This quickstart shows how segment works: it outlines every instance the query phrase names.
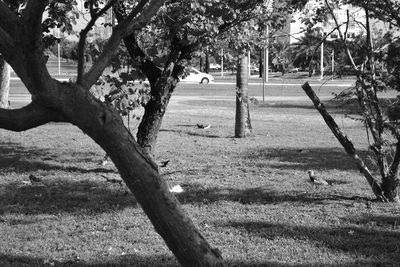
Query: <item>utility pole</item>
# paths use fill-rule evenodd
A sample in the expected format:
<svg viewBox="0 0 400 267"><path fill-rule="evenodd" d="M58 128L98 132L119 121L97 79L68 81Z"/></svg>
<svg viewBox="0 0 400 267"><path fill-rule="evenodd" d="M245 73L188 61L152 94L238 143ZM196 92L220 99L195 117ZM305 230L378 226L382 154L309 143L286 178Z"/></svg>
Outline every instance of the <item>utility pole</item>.
<svg viewBox="0 0 400 267"><path fill-rule="evenodd" d="M320 66L320 71L321 73L320 80L323 80L324 72L324 65L323 67L324 59L324 35L322 31L322 36L321 49Z"/></svg>
<svg viewBox="0 0 400 267"><path fill-rule="evenodd" d="M266 84L269 80L269 40L269 27L267 24L266 29L266 45L264 48L264 56L263 79L263 93L262 91L263 99L263 103L265 100L265 86Z"/></svg>
<svg viewBox="0 0 400 267"><path fill-rule="evenodd" d="M222 47L221 49L221 77L225 76L224 75L224 51Z"/></svg>
<svg viewBox="0 0 400 267"><path fill-rule="evenodd" d="M249 77L251 77L251 53L249 49L248 54L248 69Z"/></svg>
<svg viewBox="0 0 400 267"><path fill-rule="evenodd" d="M60 30L61 29L57 28L57 36L58 40L57 44L58 58L58 74L61 75L61 58L60 54L61 50L60 45Z"/></svg>
<svg viewBox="0 0 400 267"><path fill-rule="evenodd" d="M335 60L334 55L335 57L334 52L334 48L332 51L332 61L331 59L332 63L331 62L332 66L331 64L332 75L332 81L334 78L334 66Z"/></svg>

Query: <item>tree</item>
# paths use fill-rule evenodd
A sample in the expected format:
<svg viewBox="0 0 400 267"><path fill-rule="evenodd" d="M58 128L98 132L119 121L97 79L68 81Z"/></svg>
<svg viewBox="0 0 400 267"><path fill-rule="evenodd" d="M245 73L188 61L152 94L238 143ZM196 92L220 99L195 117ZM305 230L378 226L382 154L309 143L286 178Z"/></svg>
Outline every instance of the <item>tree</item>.
<svg viewBox="0 0 400 267"><path fill-rule="evenodd" d="M104 14L116 1L110 0L103 6L95 7L94 1L90 1L91 19L80 35L77 82L60 82L52 78L46 69L44 53L44 44L42 18L46 8L62 9L64 5L74 1L61 2L41 0L28 0L19 16L10 9L8 1L0 1L0 51L32 95L32 102L23 108L11 110L7 109L0 109L0 127L12 131L24 131L51 122L68 122L77 126L105 150L116 166L121 176L138 201L153 224L155 229L162 237L183 266L223 266L222 259L217 250L212 249L196 228L174 196L169 192L167 184L160 176L153 162L145 154L125 127L119 114L114 108L98 100L88 90L98 79L105 67L109 65L112 56L122 39L135 31L144 28L165 2L158 0L143 0L137 3L127 17L116 26L104 49L88 72L84 72L84 51L87 34L97 18Z"/></svg>
<svg viewBox="0 0 400 267"><path fill-rule="evenodd" d="M274 42L272 45L271 49L273 57L273 61L272 61L276 68L281 72L282 72L282 76L284 75L290 64L290 47L288 41L279 41Z"/></svg>
<svg viewBox="0 0 400 267"><path fill-rule="evenodd" d="M271 1L258 0L254 1L215 1L211 0L201 1L180 1L167 1L162 10L149 26L124 38L124 43L131 57L136 59L133 67L140 70L148 79L151 87L151 98L145 107L145 111L137 133L137 141L151 157L154 157L157 138L164 114L174 90L187 65L196 51L200 51L207 46L211 47L216 44L217 37L222 36L231 30L240 27L250 20L254 26L255 21L271 21L278 24L286 20L285 15L296 7L292 4L304 1L275 1L276 8L272 14L269 9ZM116 18L120 21L126 17L125 13L129 5L121 3L115 8ZM238 43L242 42L245 34L237 37Z"/></svg>
<svg viewBox="0 0 400 267"><path fill-rule="evenodd" d="M398 119L395 115L391 121L385 114L386 107L383 105L384 101L377 96L380 91L390 89L390 85L386 79L382 78L377 67L377 56L380 52L375 49L371 32L370 21L373 14L371 3L376 1L348 1L354 4L356 4L364 10L365 14L365 19L364 26L366 30L366 34L364 38L358 40L360 43L357 50L352 53L348 43L346 34L344 34L336 17L334 11L335 3L325 0L325 6L323 11L327 12L333 20L346 54L356 75L357 82L353 90L343 92L340 96L347 98L355 95L358 104L361 110L362 121L366 127L369 147L374 157L373 160L377 168L377 172L380 177L381 183L371 172L363 161L357 154L353 144L341 131L340 129L324 108L309 85L305 84L303 88L323 117L331 130L342 145L349 156L353 158L359 170L363 173L377 198L383 201L394 202L400 202L398 193L400 182L399 178L400 150L400 133L398 129ZM393 9L395 6L388 5L387 8ZM396 62L397 67L400 62Z"/></svg>
<svg viewBox="0 0 400 267"><path fill-rule="evenodd" d="M244 137L252 131L250 116L249 104L248 93L248 58L246 54L239 56L238 61L237 67L236 86L236 105L235 128L235 137L242 138Z"/></svg>

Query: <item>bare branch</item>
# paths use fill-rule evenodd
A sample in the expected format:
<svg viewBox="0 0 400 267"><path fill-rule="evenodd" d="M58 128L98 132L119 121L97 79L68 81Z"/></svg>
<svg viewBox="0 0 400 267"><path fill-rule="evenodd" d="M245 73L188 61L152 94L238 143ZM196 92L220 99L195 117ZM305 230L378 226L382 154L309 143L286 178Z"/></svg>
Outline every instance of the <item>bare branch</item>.
<svg viewBox="0 0 400 267"><path fill-rule="evenodd" d="M98 58L91 68L88 73L85 74L82 80L81 85L87 88L89 88L95 83L109 63L119 44L124 37L132 33L136 30L138 30L146 26L151 19L163 4L164 4L165 0L148 0L146 1L141 1L141 3L147 2L146 8L143 8L143 11L137 17L131 16L134 14L133 12L121 23L116 26L113 31L112 35L106 44L102 53Z"/></svg>
<svg viewBox="0 0 400 267"><path fill-rule="evenodd" d="M87 25L80 33L80 37L78 47L78 64L77 83L81 85L84 71L84 55L87 35L92 28L96 22L98 18L105 14L112 6L116 1L117 0L111 0L107 2L107 3L100 11L96 13L93 8L93 1L90 2L90 9L91 19Z"/></svg>
<svg viewBox="0 0 400 267"><path fill-rule="evenodd" d="M349 48L346 42L346 39L349 22L349 12L347 9L347 21L345 35L343 35L336 17L331 6L330 5L327 0L325 0L325 4L327 7L334 20L336 26L338 30L339 35L345 48L346 53L351 63L354 70L359 74L359 69L358 69L352 56Z"/></svg>
<svg viewBox="0 0 400 267"><path fill-rule="evenodd" d="M14 131L23 131L37 127L45 124L51 122L65 122L66 120L60 115L54 111L33 102L28 105L20 109L14 109L16 110L8 109L0 109L0 128L9 130Z"/></svg>

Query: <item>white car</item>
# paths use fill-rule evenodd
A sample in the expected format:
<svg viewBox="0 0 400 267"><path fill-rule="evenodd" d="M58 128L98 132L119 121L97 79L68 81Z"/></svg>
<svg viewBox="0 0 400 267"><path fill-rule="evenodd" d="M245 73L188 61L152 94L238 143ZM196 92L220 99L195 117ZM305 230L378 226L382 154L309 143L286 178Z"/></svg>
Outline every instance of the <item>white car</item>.
<svg viewBox="0 0 400 267"><path fill-rule="evenodd" d="M210 69L213 70L220 70L221 69L221 65L216 63L211 63L210 65Z"/></svg>
<svg viewBox="0 0 400 267"><path fill-rule="evenodd" d="M212 83L214 82L214 78L212 75L205 73L201 72L198 70L192 67L191 66L188 70L187 76L183 76L185 77L181 79L180 82L185 83L200 83L205 84Z"/></svg>

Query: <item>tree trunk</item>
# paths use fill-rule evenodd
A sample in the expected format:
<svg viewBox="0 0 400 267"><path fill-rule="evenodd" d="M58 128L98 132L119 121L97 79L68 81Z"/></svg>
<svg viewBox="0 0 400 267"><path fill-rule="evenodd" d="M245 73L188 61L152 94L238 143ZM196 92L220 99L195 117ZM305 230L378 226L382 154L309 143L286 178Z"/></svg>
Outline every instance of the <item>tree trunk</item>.
<svg viewBox="0 0 400 267"><path fill-rule="evenodd" d="M386 198L387 198L389 202L394 202L398 203L400 202L399 195L399 179L398 174L393 174L386 177L383 179L382 188L382 189Z"/></svg>
<svg viewBox="0 0 400 267"><path fill-rule="evenodd" d="M210 69L210 64L208 50L205 55L205 72L208 73L209 73Z"/></svg>
<svg viewBox="0 0 400 267"><path fill-rule="evenodd" d="M264 68L263 59L264 55L263 50L264 49L260 48L259 59L259 78L262 78L264 73Z"/></svg>
<svg viewBox="0 0 400 267"><path fill-rule="evenodd" d="M157 139L159 131L161 127L162 121L164 116L172 94L172 92L176 85L176 81L172 81L172 79L160 78L152 87L151 93L151 97L149 101L144 108L145 110L142 120L138 128L137 137L137 142L151 158L154 158L155 154Z"/></svg>
<svg viewBox="0 0 400 267"><path fill-rule="evenodd" d="M154 163L142 150L126 127L117 111L94 98L79 86L67 84L58 84L65 89L60 91L64 93L56 103L61 110L63 115L82 130L103 148L110 157L118 169L121 176L138 201L153 224L155 229L161 236L183 266L223 266L222 258L218 250L211 248L205 239L199 232L174 196L169 191L167 184L160 176Z"/></svg>
<svg viewBox="0 0 400 267"><path fill-rule="evenodd" d="M1 55L0 56L0 108L9 108L9 94L10 80L11 68Z"/></svg>
<svg viewBox="0 0 400 267"><path fill-rule="evenodd" d="M251 132L252 129L250 120L250 116L248 96L248 59L246 55L239 56L237 67L236 86L236 105L235 128L235 137L240 138L244 137Z"/></svg>
<svg viewBox="0 0 400 267"><path fill-rule="evenodd" d="M203 65L204 65L203 61L203 57L204 56L200 55L199 64L199 70L202 71L203 71Z"/></svg>

